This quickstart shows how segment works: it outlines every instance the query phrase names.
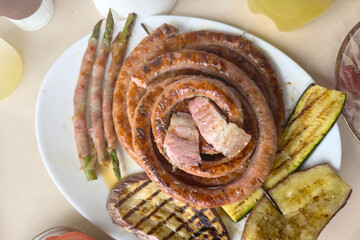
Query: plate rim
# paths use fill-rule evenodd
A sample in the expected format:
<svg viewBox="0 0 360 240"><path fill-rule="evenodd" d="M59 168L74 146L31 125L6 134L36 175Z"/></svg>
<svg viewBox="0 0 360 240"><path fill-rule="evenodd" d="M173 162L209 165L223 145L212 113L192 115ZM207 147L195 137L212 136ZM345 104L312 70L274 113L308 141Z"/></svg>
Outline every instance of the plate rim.
<svg viewBox="0 0 360 240"><path fill-rule="evenodd" d="M41 157L46 169L57 188L69 203L85 218L100 229L110 236L115 237L113 234L90 218L89 214L85 211L76 203L76 199L69 195L65 188L61 185L60 180L53 171L50 163L43 148L42 142L41 131L39 126L41 107L42 92L46 86L50 73L56 69L56 64L58 64L67 52L76 45L80 43L89 37L91 33L89 33L80 38L73 43L62 52L55 61L50 68L46 74L42 82L37 99L35 113L35 130L38 147ZM267 42L261 38L254 35L239 28L226 23L209 19L204 18L183 16L167 15L155 15L157 16L140 17L137 19L145 21L154 18L164 18L163 22L172 21L168 19L181 20L187 19L199 21L204 21L208 23L214 23L226 26L227 28L224 32L230 32L234 30L243 32L250 41L256 40L256 45L260 44L264 44L269 47L274 49L280 53L295 65L299 67L301 71L305 74L311 79L312 78L300 65L287 55L279 49ZM335 130L335 134L338 135L339 145L339 168L335 170L340 170L342 158L342 150L340 133L339 128L336 121L331 130L331 132ZM117 24L124 23L125 19L116 23ZM272 58L269 54L264 54L268 57ZM276 69L278 73L278 67L275 65ZM224 31L222 28L220 31ZM83 181L86 181L85 177ZM197 27L194 29L198 29Z"/></svg>

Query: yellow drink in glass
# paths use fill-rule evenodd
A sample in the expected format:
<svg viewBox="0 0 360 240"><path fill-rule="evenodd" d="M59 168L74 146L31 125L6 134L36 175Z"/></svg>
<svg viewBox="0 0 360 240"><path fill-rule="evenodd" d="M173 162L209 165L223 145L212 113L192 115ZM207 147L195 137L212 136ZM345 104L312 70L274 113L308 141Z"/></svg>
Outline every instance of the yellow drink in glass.
<svg viewBox="0 0 360 240"><path fill-rule="evenodd" d="M16 49L14 49L11 45L1 38L0 39L0 100L1 100L10 95L15 89L18 85L21 79L23 71L23 65L22 60L19 54Z"/></svg>
<svg viewBox="0 0 360 240"><path fill-rule="evenodd" d="M316 18L322 14L330 8L333 4L335 0L248 0L248 5L251 11L256 14L261 13L267 16L273 20L279 30L285 32L294 30L302 26Z"/></svg>

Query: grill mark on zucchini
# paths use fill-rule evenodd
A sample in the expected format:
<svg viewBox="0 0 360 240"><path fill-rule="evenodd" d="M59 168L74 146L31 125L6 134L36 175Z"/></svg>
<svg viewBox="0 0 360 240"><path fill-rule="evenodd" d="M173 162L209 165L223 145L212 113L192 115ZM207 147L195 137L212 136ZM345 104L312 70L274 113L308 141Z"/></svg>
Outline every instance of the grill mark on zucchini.
<svg viewBox="0 0 360 240"><path fill-rule="evenodd" d="M278 146L279 150L277 152L273 166L273 169L264 183L264 186L267 190L275 185L285 177L296 170L315 148L335 123L345 103L346 95L340 92L322 87L312 83L305 91L300 98L286 126L281 140ZM231 218L235 222L239 221L246 213L250 211L262 195L259 189L245 199L239 202L222 207Z"/></svg>
<svg viewBox="0 0 360 240"><path fill-rule="evenodd" d="M303 150L308 144L309 140L313 141L314 136L313 138L307 139L308 141L302 142L301 148L300 148L295 152L291 152L291 154L289 154L289 157L282 161L279 166L274 167L272 171L274 171L282 167L287 161L291 159ZM281 149L282 150L290 143L299 135L303 132L307 130L311 125L308 125L302 129L301 130L301 131L288 141L284 145ZM319 113L318 116L322 115L323 113L327 111L327 110L325 107L324 110ZM336 102L337 101L333 101L329 104L330 106ZM313 129L312 133L318 129ZM312 137L315 134L311 134ZM322 138L324 136L323 134Z"/></svg>
<svg viewBox="0 0 360 240"><path fill-rule="evenodd" d="M151 180L148 180L134 190L128 194L123 198L118 201L115 206L116 207L118 208L119 207L127 200L137 193L138 192L145 187L150 183L151 183Z"/></svg>
<svg viewBox="0 0 360 240"><path fill-rule="evenodd" d="M128 218L134 213L142 206L147 202L151 200L161 192L160 190L159 190L155 192L145 200L143 200L137 205L128 212L123 218L125 221Z"/></svg>
<svg viewBox="0 0 360 240"><path fill-rule="evenodd" d="M173 198L169 198L165 200L159 205L149 214L138 221L134 227L135 229L139 229L138 228L141 224L147 220L153 215L161 208L167 203L173 201Z"/></svg>
<svg viewBox="0 0 360 240"><path fill-rule="evenodd" d="M297 120L300 115L304 115L304 114L309 112L313 110L314 104L314 103L319 101L322 98L327 97L324 95L328 95L328 93L332 93L328 90L327 90L318 98L313 101L302 110L297 116L292 119L288 126L290 128L291 125ZM295 135L290 136L288 140L282 147L277 150L277 153L282 151L287 145L299 135L309 127L309 125L307 125L302 129L297 131ZM322 110L317 116L323 115L321 114L325 112L328 110ZM330 106L336 102L337 101L333 101L329 104ZM324 101L326 100L325 98Z"/></svg>
<svg viewBox="0 0 360 240"><path fill-rule="evenodd" d="M306 125L306 127L305 127L298 131L300 132L298 133L287 141L284 145L280 150L282 150L292 141L299 135L306 130L312 125L310 124L311 125ZM324 110L323 110L316 116L320 116L324 114L323 113L328 111L325 107ZM329 103L328 106L330 106L336 103L336 101L333 101ZM302 147L301 149L306 146L307 142L302 142ZM291 157L295 154L293 154L289 156L291 156ZM316 130L315 128L314 130Z"/></svg>
<svg viewBox="0 0 360 240"><path fill-rule="evenodd" d="M276 154L281 153L288 144L302 133L302 131L300 131L298 132L290 138L289 139L281 148L279 147L276 153ZM307 129L308 125L305 129L304 127L304 130Z"/></svg>
<svg viewBox="0 0 360 240"><path fill-rule="evenodd" d="M308 105L304 107L302 111L290 121L287 125L289 127L291 126L293 122L294 122L306 112L308 112L308 109L312 107L314 104L316 102L321 98L327 93L330 91L328 90L326 90L323 94L311 101Z"/></svg>

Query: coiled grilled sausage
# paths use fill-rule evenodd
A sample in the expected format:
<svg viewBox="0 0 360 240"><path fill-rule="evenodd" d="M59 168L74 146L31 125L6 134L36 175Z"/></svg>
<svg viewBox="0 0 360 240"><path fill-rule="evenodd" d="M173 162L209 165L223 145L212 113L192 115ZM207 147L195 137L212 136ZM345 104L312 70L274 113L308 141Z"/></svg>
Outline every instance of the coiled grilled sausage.
<svg viewBox="0 0 360 240"><path fill-rule="evenodd" d="M278 139L282 135L285 116L285 112L282 92L278 82L275 70L263 54L248 40L242 36L233 35L209 31L203 30L204 31L187 32L168 39L162 42L152 49L146 56L146 60L150 61L160 55L185 49L189 49L200 50L215 54L231 62L246 73L249 78L253 80L260 89L267 101L272 112L277 129ZM128 94L128 113L130 118L134 111L137 103L144 92L135 83L130 83Z"/></svg>
<svg viewBox="0 0 360 240"><path fill-rule="evenodd" d="M244 198L258 188L266 177L271 169L277 142L277 135L281 134L284 120L284 109L282 95L274 69L262 53L255 48L251 42L240 36L204 31L186 33L175 36L176 29L166 24L165 31L158 29L143 40L126 61L127 63L119 75L114 102L118 107L113 113L117 124L115 124L120 141L129 154L146 172L151 179L165 192L177 199L197 207L214 207L229 204ZM220 154L213 155L209 162L203 156L203 163L197 167L174 169L166 158L166 149L163 149L163 140L173 111L187 111L186 100L196 96L203 96L212 99L223 112L228 121L234 122L252 136L252 141L239 155L232 159L226 159ZM216 153L212 148L202 153Z"/></svg>
<svg viewBox="0 0 360 240"><path fill-rule="evenodd" d="M146 83L150 83L156 74L161 74L169 71L178 70L183 68L200 69L222 79L239 91L247 100L254 111L256 118L259 131L259 139L257 142L256 149L252 157L244 174L229 184L215 188L204 188L189 185L176 178L164 168L154 152L151 137L151 127L149 124L150 116L153 110L154 104L154 100L142 99L141 104L135 111L134 126L132 130L133 136L133 143L134 149L145 170L151 179L155 182L167 193L178 199L193 205L201 207L213 207L228 204L242 199L259 187L261 183L257 179L265 179L272 166L272 161L275 155L277 138L275 125L269 108L264 97L257 86L239 69L229 62L215 55L200 51L184 50L160 56L144 68L139 68L132 78L136 78ZM192 89L201 88L202 83L196 81L192 78L185 78L174 83L177 87L172 90L171 83L157 99L164 99L186 92L192 91Z"/></svg>

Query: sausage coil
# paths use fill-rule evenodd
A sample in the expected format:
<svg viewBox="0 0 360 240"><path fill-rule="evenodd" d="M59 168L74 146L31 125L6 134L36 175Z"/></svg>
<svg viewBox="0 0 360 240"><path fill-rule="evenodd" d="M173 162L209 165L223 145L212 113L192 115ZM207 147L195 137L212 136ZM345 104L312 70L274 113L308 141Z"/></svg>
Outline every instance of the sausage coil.
<svg viewBox="0 0 360 240"><path fill-rule="evenodd" d="M258 188L270 172L275 154L278 136L282 131L284 119L284 109L281 90L274 70L269 62L251 42L240 36L204 31L186 33L175 36L176 32L175 28L169 25L165 25L168 31L162 31L163 25L145 38L126 60L118 78L115 91L113 116L118 137L128 153L146 172L149 177L166 193L179 200L198 207L207 208L225 205L241 200ZM200 142L203 162L198 166L180 166L176 169L172 166L163 145L172 114L178 111L188 112L187 102L198 96L207 97L218 107L228 122L232 122L243 128L252 138L248 145L236 156L230 159L215 151L202 140Z"/></svg>

